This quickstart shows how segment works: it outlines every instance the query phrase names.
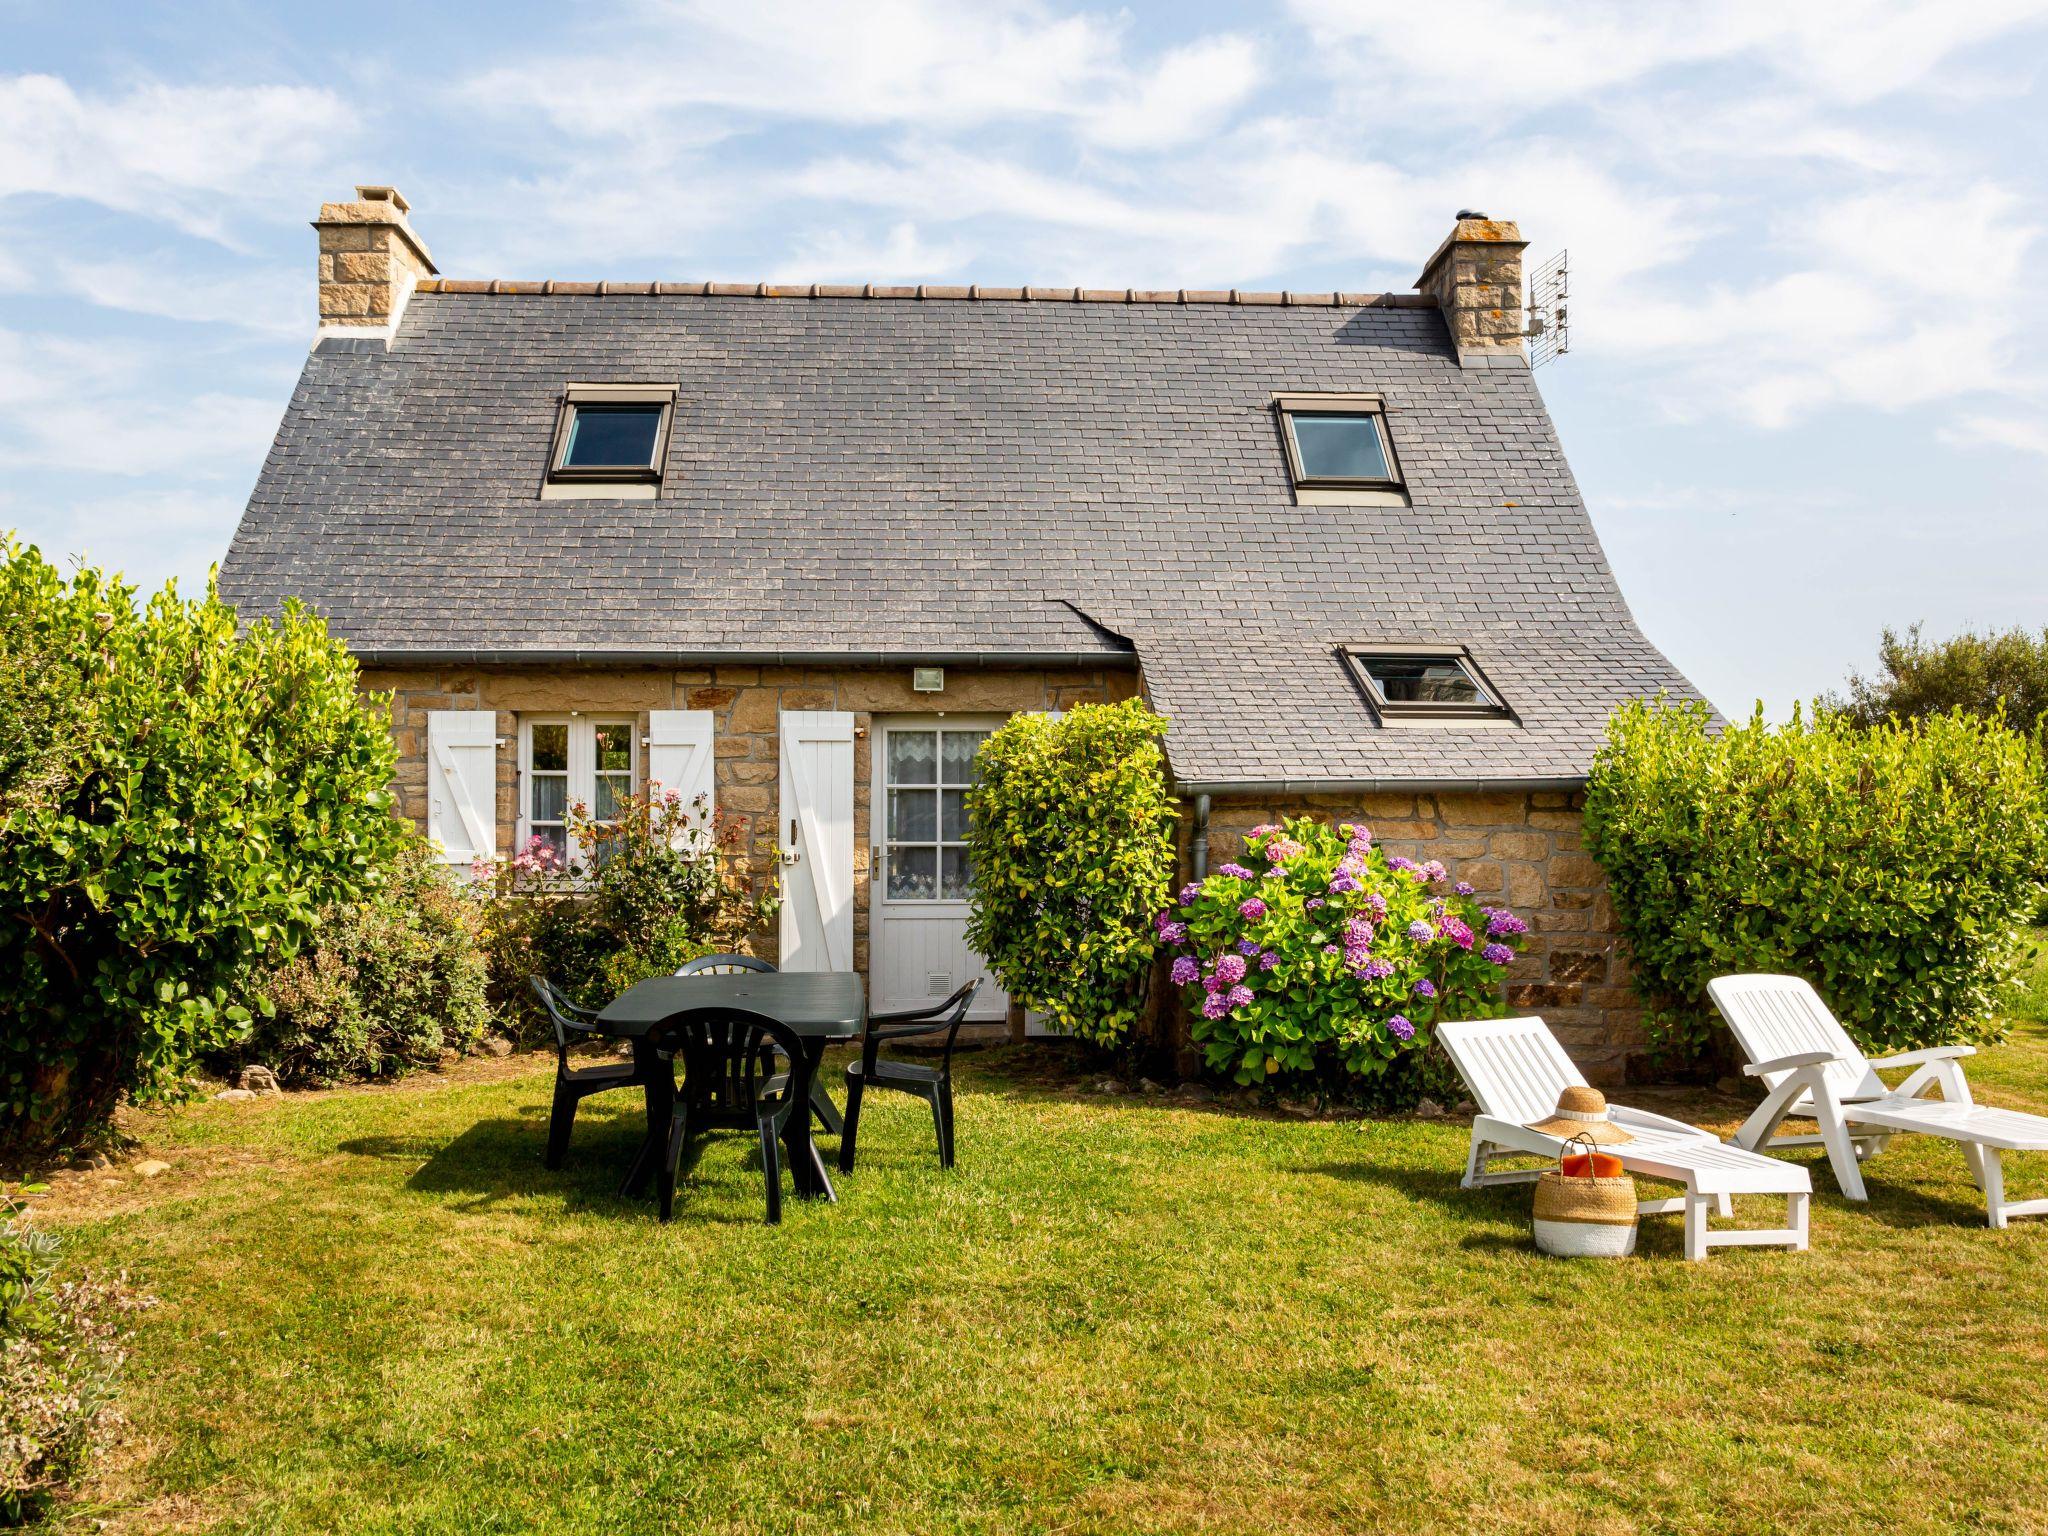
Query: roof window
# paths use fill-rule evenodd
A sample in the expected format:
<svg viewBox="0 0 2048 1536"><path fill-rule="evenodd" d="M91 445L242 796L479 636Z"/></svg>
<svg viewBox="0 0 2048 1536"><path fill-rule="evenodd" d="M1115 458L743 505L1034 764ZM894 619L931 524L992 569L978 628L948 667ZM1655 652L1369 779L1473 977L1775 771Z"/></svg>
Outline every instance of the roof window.
<svg viewBox="0 0 2048 1536"><path fill-rule="evenodd" d="M661 478L675 393L674 386L570 385L560 406L548 476L550 483L656 485Z"/></svg>
<svg viewBox="0 0 2048 1536"><path fill-rule="evenodd" d="M1344 658L1378 714L1386 719L1510 719L1510 711L1464 650L1384 647L1345 649Z"/></svg>
<svg viewBox="0 0 2048 1536"><path fill-rule="evenodd" d="M1398 490L1402 482L1386 426L1382 402L1377 396L1285 395L1276 398L1290 474L1296 489Z"/></svg>

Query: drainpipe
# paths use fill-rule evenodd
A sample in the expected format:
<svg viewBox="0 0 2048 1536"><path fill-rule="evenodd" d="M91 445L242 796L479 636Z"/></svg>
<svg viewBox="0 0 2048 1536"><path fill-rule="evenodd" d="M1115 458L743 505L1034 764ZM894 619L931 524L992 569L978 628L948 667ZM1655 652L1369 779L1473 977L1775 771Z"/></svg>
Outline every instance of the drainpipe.
<svg viewBox="0 0 2048 1536"><path fill-rule="evenodd" d="M1199 882L1205 878L1207 865L1207 837L1212 797L1204 793L1196 796L1194 821L1191 836L1191 868L1194 881Z"/></svg>

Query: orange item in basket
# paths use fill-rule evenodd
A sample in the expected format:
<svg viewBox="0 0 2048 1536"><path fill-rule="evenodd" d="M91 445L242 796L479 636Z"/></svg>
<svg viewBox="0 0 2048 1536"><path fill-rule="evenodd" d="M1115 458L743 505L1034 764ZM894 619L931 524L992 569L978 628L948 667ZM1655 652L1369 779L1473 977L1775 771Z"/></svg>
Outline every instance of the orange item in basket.
<svg viewBox="0 0 2048 1536"><path fill-rule="evenodd" d="M1621 1159L1614 1155L1598 1152L1589 1154L1583 1153L1567 1154L1560 1159L1561 1172L1567 1177L1585 1177L1610 1178L1622 1176L1623 1168Z"/></svg>

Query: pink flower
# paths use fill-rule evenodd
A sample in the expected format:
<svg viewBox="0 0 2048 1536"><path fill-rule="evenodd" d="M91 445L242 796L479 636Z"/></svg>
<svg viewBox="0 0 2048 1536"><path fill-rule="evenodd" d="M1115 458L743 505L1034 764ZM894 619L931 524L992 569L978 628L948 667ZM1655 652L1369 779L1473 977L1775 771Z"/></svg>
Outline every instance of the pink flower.
<svg viewBox="0 0 2048 1536"><path fill-rule="evenodd" d="M1246 973L1247 965L1245 957L1237 954L1225 954L1217 958L1214 967L1214 976L1227 984L1233 984L1241 981Z"/></svg>
<svg viewBox="0 0 2048 1536"><path fill-rule="evenodd" d="M1268 909L1266 903L1255 896L1240 903L1238 909L1239 915L1249 921L1255 921L1266 917Z"/></svg>
<svg viewBox="0 0 2048 1536"><path fill-rule="evenodd" d="M1229 1004L1225 997L1219 994L1212 993L1202 1002L1201 1011L1204 1017L1211 1020L1219 1020L1229 1012Z"/></svg>
<svg viewBox="0 0 2048 1536"><path fill-rule="evenodd" d="M1227 1001L1231 1007L1241 1007L1251 1004L1255 999L1255 995L1249 987L1240 984L1232 988L1227 995Z"/></svg>

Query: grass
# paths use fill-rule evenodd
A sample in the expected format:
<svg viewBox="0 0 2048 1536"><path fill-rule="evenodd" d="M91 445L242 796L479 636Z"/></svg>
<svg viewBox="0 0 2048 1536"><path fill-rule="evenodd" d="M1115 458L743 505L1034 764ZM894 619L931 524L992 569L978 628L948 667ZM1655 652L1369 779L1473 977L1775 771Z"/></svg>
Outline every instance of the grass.
<svg viewBox="0 0 2048 1536"><path fill-rule="evenodd" d="M759 1223L759 1180L739 1137L713 1139L670 1227L610 1192L637 1133L630 1104L590 1102L567 1171L539 1167L548 1063L532 1057L390 1088L197 1107L140 1127L169 1175L71 1180L47 1203L87 1263L126 1268L161 1299L135 1341L126 1442L74 1517L129 1532L1119 1532L2048 1530L2048 1221L1991 1233L1953 1147L1907 1138L1874 1165L1870 1206L1850 1208L1817 1166L1813 1253L1724 1251L1702 1266L1679 1260L1675 1218L1648 1221L1638 1259L1569 1265L1529 1251L1526 1190L1457 1191L1465 1132L1451 1121L1298 1121L1159 1099L1103 1097L1039 1047L969 1061L959 1113L962 1167L941 1175L914 1101L877 1102L839 1206L795 1206L779 1231ZM2028 1021L1972 1073L1994 1101L2048 1113L2048 977L2038 977ZM1728 1130L1743 1110L1729 1098L1635 1095ZM2013 1156L2015 1193L2048 1189L2048 1157Z"/></svg>

